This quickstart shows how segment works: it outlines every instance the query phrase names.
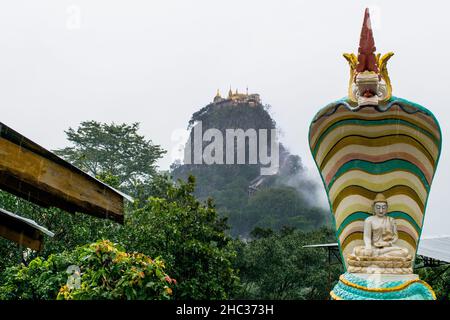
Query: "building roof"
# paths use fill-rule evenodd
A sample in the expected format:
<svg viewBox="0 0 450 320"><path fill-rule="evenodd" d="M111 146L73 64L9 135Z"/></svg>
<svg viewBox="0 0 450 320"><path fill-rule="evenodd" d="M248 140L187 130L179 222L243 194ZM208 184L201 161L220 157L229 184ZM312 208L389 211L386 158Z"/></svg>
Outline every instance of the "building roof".
<svg viewBox="0 0 450 320"><path fill-rule="evenodd" d="M38 251L42 249L43 236L45 234L53 238L54 233L30 219L25 218L0 208L0 236L15 242L21 245Z"/></svg>
<svg viewBox="0 0 450 320"><path fill-rule="evenodd" d="M15 214L1 208L0 209L0 215L5 215L10 217L15 220L20 221L20 223L24 223L34 228L51 237L53 237L54 235L55 234L44 227L38 224L33 220L19 216L20 215Z"/></svg>
<svg viewBox="0 0 450 320"><path fill-rule="evenodd" d="M53 206L71 212L81 212L104 218L108 218L123 223L124 215L124 199L132 200L130 197L93 177L46 149L32 141L0 122L0 148L4 150L0 158L0 188L15 195L41 206L46 207Z"/></svg>
<svg viewBox="0 0 450 320"><path fill-rule="evenodd" d="M423 237L420 241L418 250L418 254L423 256L428 257L445 262L450 262L450 236L449 235L445 236Z"/></svg>

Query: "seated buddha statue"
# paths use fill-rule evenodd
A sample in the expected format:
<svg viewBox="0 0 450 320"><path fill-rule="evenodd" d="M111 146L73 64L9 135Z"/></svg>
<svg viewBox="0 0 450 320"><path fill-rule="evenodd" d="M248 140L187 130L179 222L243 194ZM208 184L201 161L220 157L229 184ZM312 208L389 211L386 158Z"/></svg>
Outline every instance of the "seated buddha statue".
<svg viewBox="0 0 450 320"><path fill-rule="evenodd" d="M354 248L352 253L348 256L347 260L349 267L347 271L357 273L412 273L411 267L412 257L408 250L394 244L398 241L398 234L395 219L386 215L388 211L388 204L386 199L383 194L377 194L373 203L373 215L365 219L364 224L364 232L363 234L364 246L358 246Z"/></svg>

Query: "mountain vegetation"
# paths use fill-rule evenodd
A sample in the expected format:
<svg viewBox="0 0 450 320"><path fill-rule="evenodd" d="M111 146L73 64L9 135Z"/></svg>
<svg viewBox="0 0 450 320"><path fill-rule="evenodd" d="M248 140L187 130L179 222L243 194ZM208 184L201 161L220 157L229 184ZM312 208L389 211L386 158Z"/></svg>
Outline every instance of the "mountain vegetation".
<svg viewBox="0 0 450 320"><path fill-rule="evenodd" d="M195 175L198 183L194 194L201 199L212 197L215 201L219 214L228 218L233 236L241 236L246 238L254 228L271 228L278 231L284 226L296 228L303 231L316 229L325 224L326 210L316 204L315 197L316 183L307 178L300 157L289 152L282 143L278 143L279 161L279 168L278 173L271 175L261 175L261 169L266 166L259 161L255 164L249 161L250 141L246 139L245 144L246 160L244 164L189 164L173 163L171 174L175 180L180 179L184 180L190 175ZM193 151L194 131L196 125L201 122L202 132L212 129L219 130L225 138L227 129L258 130L277 130L276 123L270 115L270 106L259 104L240 103L236 104L210 104L193 114L188 127L191 131L190 136L186 149L191 148L191 155ZM272 153L270 140L263 142L258 135L257 154L261 151L261 143L267 143L268 154ZM203 149L208 145L209 141L203 141ZM225 156L227 146L223 144L223 153ZM232 146L237 154L237 142Z"/></svg>

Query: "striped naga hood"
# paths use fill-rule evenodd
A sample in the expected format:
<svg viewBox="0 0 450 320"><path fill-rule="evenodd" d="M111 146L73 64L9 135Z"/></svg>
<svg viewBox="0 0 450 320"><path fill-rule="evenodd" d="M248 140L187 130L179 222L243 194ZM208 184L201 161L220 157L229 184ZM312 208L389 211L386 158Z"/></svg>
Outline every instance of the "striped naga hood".
<svg viewBox="0 0 450 320"><path fill-rule="evenodd" d="M329 104L317 113L310 126L309 143L312 154L323 181L327 194L336 229L336 233L341 253L345 258L355 246L363 245L363 220L372 214L372 203L377 193L383 193L389 204L388 215L396 219L399 236L398 245L409 249L411 253L415 253L420 239L428 197L440 155L442 138L438 122L432 113L424 107L409 101L392 96L388 101L375 105L354 106L347 98ZM346 268L346 259L342 259Z"/></svg>

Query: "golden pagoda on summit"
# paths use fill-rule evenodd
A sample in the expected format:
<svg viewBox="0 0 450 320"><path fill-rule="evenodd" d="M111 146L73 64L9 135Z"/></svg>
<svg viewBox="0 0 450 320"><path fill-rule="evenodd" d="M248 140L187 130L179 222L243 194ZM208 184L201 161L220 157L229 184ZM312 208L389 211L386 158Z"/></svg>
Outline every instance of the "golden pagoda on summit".
<svg viewBox="0 0 450 320"><path fill-rule="evenodd" d="M236 105L244 103L247 103L252 106L255 106L262 103L261 102L260 95L255 93L256 94L249 94L248 92L248 88L246 89L246 93L239 93L237 88L233 94L233 92L230 87L227 98L223 98L220 94L219 89L217 91L212 103L217 105L220 104L229 104Z"/></svg>

